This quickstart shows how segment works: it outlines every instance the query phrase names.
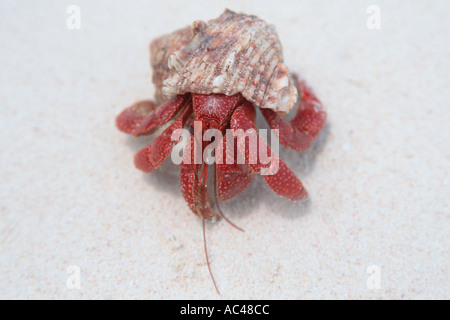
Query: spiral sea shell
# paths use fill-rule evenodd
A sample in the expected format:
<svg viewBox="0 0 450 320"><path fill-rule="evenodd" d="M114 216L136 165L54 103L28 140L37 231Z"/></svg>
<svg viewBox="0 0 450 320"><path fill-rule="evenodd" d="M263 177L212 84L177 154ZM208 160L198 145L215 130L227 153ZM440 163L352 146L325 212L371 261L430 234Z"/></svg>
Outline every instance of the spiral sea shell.
<svg viewBox="0 0 450 320"><path fill-rule="evenodd" d="M153 81L156 87L156 99L161 102L172 96L187 93L207 94L218 93L229 95L240 93L249 101L253 103L258 107L271 109L277 112L286 113L290 111L297 99L297 91L286 66L283 61L282 48L274 27L255 16L240 14L226 10L221 16L208 22L196 21L190 26L154 40L150 45L151 57L151 64L153 68Z"/></svg>

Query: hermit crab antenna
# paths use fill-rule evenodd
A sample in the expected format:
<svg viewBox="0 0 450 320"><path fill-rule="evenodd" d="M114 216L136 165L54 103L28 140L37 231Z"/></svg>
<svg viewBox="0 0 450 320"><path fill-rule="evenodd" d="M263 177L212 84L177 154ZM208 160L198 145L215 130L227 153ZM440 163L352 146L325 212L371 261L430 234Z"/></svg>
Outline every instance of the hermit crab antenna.
<svg viewBox="0 0 450 320"><path fill-rule="evenodd" d="M197 210L198 214L202 217L202 219L203 239L205 256L209 273L215 288L216 292L220 295L220 293L217 287L210 265L208 253L207 248L206 238L205 223L205 215L197 206ZM200 181L199 181L201 186L202 184L206 188L207 184L207 180L208 166L206 163L203 163L203 166L201 170Z"/></svg>
<svg viewBox="0 0 450 320"><path fill-rule="evenodd" d="M203 185L204 185L206 189L207 185L207 179L208 169L208 165L204 163L202 169L200 179L200 186L202 183L202 179L204 179L203 181Z"/></svg>
<svg viewBox="0 0 450 320"><path fill-rule="evenodd" d="M214 285L215 289L220 296L220 293L216 284L216 282L212 273L210 266L208 254L206 241L205 222L205 217L202 213L202 222L203 236L204 248L207 265L209 272L211 278Z"/></svg>
<svg viewBox="0 0 450 320"><path fill-rule="evenodd" d="M219 202L217 194L217 174L216 172L217 168L217 164L214 168L214 191L215 205L220 216L232 226L240 231L245 232L245 230L239 227L231 221L225 216L221 210L220 205L219 207Z"/></svg>

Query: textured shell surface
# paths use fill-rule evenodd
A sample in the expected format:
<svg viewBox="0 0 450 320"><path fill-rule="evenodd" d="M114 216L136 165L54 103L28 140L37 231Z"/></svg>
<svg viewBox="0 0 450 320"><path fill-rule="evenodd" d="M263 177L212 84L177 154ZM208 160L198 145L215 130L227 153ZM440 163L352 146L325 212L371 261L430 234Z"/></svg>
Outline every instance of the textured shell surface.
<svg viewBox="0 0 450 320"><path fill-rule="evenodd" d="M170 97L163 94L162 90L164 81L172 74L168 66L168 60L171 54L189 44L192 39L192 31L190 26L189 26L158 38L152 41L150 45L150 63L153 71L152 80L155 86L155 98L157 103L162 103Z"/></svg>
<svg viewBox="0 0 450 320"><path fill-rule="evenodd" d="M297 100L297 91L288 69L284 63L281 44L273 26L255 16L236 13L227 9L219 18L207 22L195 21L192 25L156 39L152 42L150 47L153 72L153 82L156 87L155 95L158 102L162 102L172 96L187 93L208 94L217 93L229 95L240 93L249 101L253 103L258 107L271 109L277 112L286 113L290 111Z"/></svg>

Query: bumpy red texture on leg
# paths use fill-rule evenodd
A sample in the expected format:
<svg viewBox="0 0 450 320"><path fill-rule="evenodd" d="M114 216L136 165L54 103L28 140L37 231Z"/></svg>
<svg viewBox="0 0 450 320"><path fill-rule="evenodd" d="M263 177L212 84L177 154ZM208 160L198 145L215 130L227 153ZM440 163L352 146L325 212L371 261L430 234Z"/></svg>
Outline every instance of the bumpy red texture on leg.
<svg viewBox="0 0 450 320"><path fill-rule="evenodd" d="M261 109L261 112L271 128L275 129L279 129L279 138L282 145L295 150L302 151L309 149L314 139L318 136L326 121L326 113L323 108L321 103L310 88L306 84L304 80L300 80L296 77L294 77L297 82L297 88L299 92L299 99L297 112L294 118L290 122L272 110L265 109Z"/></svg>
<svg viewBox="0 0 450 320"><path fill-rule="evenodd" d="M161 165L164 161L170 154L174 145L180 140L172 141L172 135L175 130L183 128L186 121L189 116L192 112L191 106L187 106L178 119L174 121L171 125L158 136L151 145L141 150L136 154L134 159L136 167L141 170L145 172L150 172Z"/></svg>
<svg viewBox="0 0 450 320"><path fill-rule="evenodd" d="M247 138L240 140L238 138L238 151L245 150L245 159L251 169L254 173L261 173L261 170L269 170L270 164L263 164L260 160L259 156L259 149L262 148L267 150L267 155L271 155L272 161L278 161L278 171L273 171L264 175L264 179L267 185L277 194L292 200L300 200L307 197L307 193L301 182L282 160L272 152L270 148L262 138L258 137L257 136L258 148L253 151L258 153L257 155L253 155L255 160L257 159L256 163L252 164L250 150L249 139ZM250 119L248 115L252 116L253 111L250 109L254 107L249 103L245 103L236 109L231 119L230 125L232 129L243 129L244 131L253 130L256 132L255 121Z"/></svg>
<svg viewBox="0 0 450 320"><path fill-rule="evenodd" d="M134 136L139 136L152 134L156 129L165 124L170 120L188 103L190 96L187 94L182 96L177 96L173 98L156 108L155 104L150 101L145 101L139 102L124 110L116 119L116 125L123 132L132 134Z"/></svg>
<svg viewBox="0 0 450 320"><path fill-rule="evenodd" d="M279 159L279 168L277 173L272 175L265 175L263 176L266 183L273 191L279 195L287 198L294 201L306 199L308 196L308 194L301 182L289 168L283 160Z"/></svg>
<svg viewBox="0 0 450 320"><path fill-rule="evenodd" d="M216 217L216 213L211 209L210 202L206 187L201 182L198 176L201 166L200 164L194 164L194 138L192 135L190 141L186 146L184 151L183 160L180 166L180 185L182 194L189 207L194 214L207 218Z"/></svg>
<svg viewBox="0 0 450 320"><path fill-rule="evenodd" d="M119 130L125 133L130 134L141 121L158 106L154 102L146 100L147 101L141 101L136 103L122 111L116 118L116 125Z"/></svg>
<svg viewBox="0 0 450 320"><path fill-rule="evenodd" d="M237 164L237 143L235 138L229 137L233 139L234 143L234 147L227 148L226 137L225 135L219 143L223 146L222 149L217 148L217 152L223 152L222 164L216 164L216 170L217 190L218 198L223 201L228 200L236 196L245 191L252 181L254 174L247 164ZM227 164L226 162L227 158L233 159L233 164Z"/></svg>

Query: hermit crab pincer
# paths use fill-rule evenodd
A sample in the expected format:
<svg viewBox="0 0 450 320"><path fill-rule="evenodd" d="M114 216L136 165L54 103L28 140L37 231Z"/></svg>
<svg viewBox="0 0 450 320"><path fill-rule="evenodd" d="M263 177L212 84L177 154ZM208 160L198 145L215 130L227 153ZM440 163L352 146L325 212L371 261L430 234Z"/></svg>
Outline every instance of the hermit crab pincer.
<svg viewBox="0 0 450 320"><path fill-rule="evenodd" d="M205 218L223 216L218 206L218 200L228 200L243 192L250 184L255 174L263 174L264 182L276 193L291 200L300 200L307 197L307 192L298 178L276 154L272 154L278 162L277 170L267 172L269 165L260 160L260 153L252 152L250 135L256 135L257 151L264 150L270 155L273 151L256 132L256 114L257 108L271 128L276 130L279 140L283 146L300 151L308 149L325 124L326 114L321 103L304 81L289 72L283 60L282 48L274 27L255 16L235 13L227 9L220 17L207 22L195 21L192 25L156 39L150 44L151 60L156 102L150 101L138 102L124 110L116 119L116 124L119 129L136 137L151 134L170 121L174 120L151 144L137 153L134 158L136 167L145 172L150 172L159 167L182 137L174 138L174 132L200 123L200 140L208 129L214 129L223 134L215 143L221 148L215 149L216 157L223 152L223 158L236 160L240 154L245 161L225 161L211 165L193 158L198 147L202 154L212 142L204 139L200 141L191 132L180 166L181 170L180 177L181 191L190 209L203 218L203 227ZM207 179L208 167L213 167L215 180L214 187L214 204L208 194ZM225 133L230 129L251 133L242 139L233 136L234 144L228 144ZM282 116L289 113L296 106L296 115L289 121Z"/></svg>

